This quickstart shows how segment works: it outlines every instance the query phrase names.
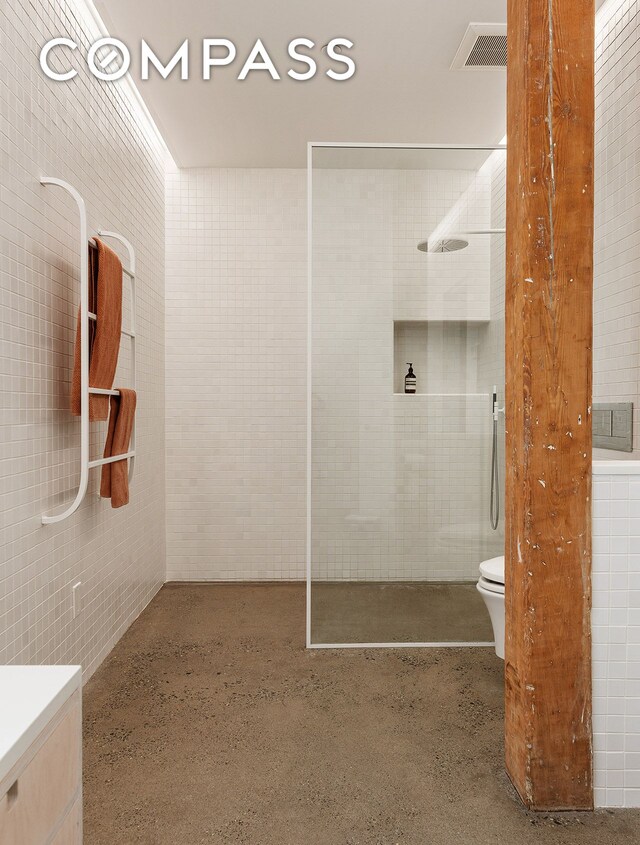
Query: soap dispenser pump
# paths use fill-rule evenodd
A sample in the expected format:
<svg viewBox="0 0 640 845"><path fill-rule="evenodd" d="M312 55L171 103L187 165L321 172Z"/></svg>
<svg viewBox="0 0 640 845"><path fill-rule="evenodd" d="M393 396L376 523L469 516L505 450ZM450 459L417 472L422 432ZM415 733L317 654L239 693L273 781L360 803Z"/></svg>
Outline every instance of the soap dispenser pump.
<svg viewBox="0 0 640 845"><path fill-rule="evenodd" d="M415 394L416 392L417 379L413 369L413 364L407 361L409 369L406 375L404 381L404 392L407 394Z"/></svg>

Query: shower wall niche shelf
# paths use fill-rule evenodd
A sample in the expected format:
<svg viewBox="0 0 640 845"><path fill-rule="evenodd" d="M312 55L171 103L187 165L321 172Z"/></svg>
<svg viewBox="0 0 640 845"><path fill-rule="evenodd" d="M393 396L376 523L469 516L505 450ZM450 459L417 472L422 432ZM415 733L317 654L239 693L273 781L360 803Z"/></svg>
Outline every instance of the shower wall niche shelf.
<svg viewBox="0 0 640 845"><path fill-rule="evenodd" d="M394 321L394 358L393 393L404 395L404 378L407 372L408 362L412 362L417 378L417 393L407 395L467 395L477 392L478 380L478 347L486 322L456 321Z"/></svg>
<svg viewBox="0 0 640 845"><path fill-rule="evenodd" d="M73 500L63 512L53 515L43 514L41 518L43 524L53 524L67 519L78 509L86 494L90 469L120 460L129 459L129 481L133 478L136 449L135 420L132 432L130 450L125 454L112 457L90 460L89 449L90 432L89 417L89 394L119 395L119 391L89 387L89 321L96 321L96 314L89 311L89 276L88 249L90 244L96 245L94 239L89 237L85 202L76 189L66 181L52 177L42 177L39 182L44 186L52 185L62 188L73 198L77 206L79 215L80 307L81 399L80 438L80 478L77 492ZM131 387L136 390L136 326L135 253L132 245L124 236L112 231L98 230L97 234L102 238L108 238L116 241L124 247L128 255L129 268L123 267L123 275L128 278L130 286L130 326L122 330L122 334L130 339L131 349Z"/></svg>

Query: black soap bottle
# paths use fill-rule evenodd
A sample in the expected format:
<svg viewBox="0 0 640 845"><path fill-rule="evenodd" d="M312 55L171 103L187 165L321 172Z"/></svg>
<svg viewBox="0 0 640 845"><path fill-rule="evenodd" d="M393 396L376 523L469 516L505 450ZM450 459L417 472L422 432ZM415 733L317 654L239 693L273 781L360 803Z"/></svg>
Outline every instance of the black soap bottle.
<svg viewBox="0 0 640 845"><path fill-rule="evenodd" d="M405 377L404 382L404 392L407 394L415 394L416 392L417 379L413 369L413 364L407 361L409 368L408 372Z"/></svg>

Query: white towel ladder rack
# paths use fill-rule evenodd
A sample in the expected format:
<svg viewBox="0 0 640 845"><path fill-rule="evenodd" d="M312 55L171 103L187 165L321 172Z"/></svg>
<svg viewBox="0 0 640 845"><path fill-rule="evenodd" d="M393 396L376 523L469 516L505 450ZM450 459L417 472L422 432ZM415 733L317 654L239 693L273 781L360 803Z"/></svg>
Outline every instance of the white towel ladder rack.
<svg viewBox="0 0 640 845"><path fill-rule="evenodd" d="M53 515L42 514L42 524L52 524L68 519L78 508L86 495L90 469L120 460L129 459L129 481L133 478L136 448L135 417L132 431L130 451L125 454L90 461L89 456L90 435L89 414L89 394L120 395L118 390L89 387L89 320L96 320L96 314L89 311L89 282L88 245L96 241L89 237L85 202L76 189L66 181L51 177L41 177L40 182L43 186L50 185L61 187L72 196L78 207L80 226L79 242L80 246L80 361L81 402L80 475L78 490L73 501L63 512ZM128 254L129 268L123 267L123 275L128 277L130 285L130 299L131 323L128 329L122 329L121 333L130 338L132 388L136 390L136 328L135 253L131 243L121 235L115 232L99 230L97 234L101 237L116 240L125 248Z"/></svg>

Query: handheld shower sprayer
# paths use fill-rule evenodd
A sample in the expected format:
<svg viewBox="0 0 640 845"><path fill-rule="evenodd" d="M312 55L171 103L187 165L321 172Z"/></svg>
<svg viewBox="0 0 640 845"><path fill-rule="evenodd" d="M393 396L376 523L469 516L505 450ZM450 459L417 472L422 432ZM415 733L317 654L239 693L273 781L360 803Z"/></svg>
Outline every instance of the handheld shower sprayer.
<svg viewBox="0 0 640 845"><path fill-rule="evenodd" d="M494 384L492 394L492 418L493 422L492 441L491 480L490 519L492 529L497 530L500 515L499 492L498 453L498 420L500 414L505 412L505 407L500 408L498 404L497 387Z"/></svg>
<svg viewBox="0 0 640 845"><path fill-rule="evenodd" d="M505 407L500 408L498 405L497 392L497 386L494 385L493 390L493 394L492 413L494 422L497 422L500 414L505 412Z"/></svg>

